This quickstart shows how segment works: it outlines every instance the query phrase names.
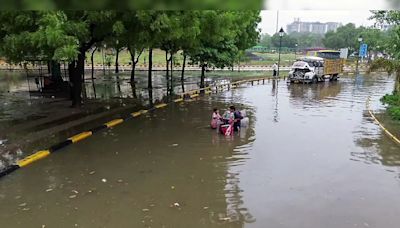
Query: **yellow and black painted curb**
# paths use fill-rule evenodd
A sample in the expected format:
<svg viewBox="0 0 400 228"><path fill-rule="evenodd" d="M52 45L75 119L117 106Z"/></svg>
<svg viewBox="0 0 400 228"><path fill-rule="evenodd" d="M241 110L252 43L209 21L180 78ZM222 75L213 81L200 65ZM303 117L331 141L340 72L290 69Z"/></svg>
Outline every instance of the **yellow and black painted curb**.
<svg viewBox="0 0 400 228"><path fill-rule="evenodd" d="M34 153L24 158L19 160L14 164L0 171L0 178L9 174L19 169L19 168L23 168L35 162L45 158L51 154L57 152L66 147L72 144L77 143L83 140L88 138L94 134L105 129L112 128L126 121L140 116L148 112L163 108L169 105L166 103L155 104L152 108L146 110L142 110L131 113L127 116L123 118L114 119L103 124L99 126L77 134L72 136L68 138L64 141L58 143L45 150L41 150ZM200 96L201 93L207 95L212 93L214 87L216 92L221 91L225 88L229 89L234 88L240 84L248 83L250 82L253 84L256 80L259 84L261 80L264 83L265 80L274 79L271 77L267 77L265 78L260 78L245 80L237 81L230 83L216 86L212 87L207 87L200 89L186 92L179 95L177 99L175 99L170 103L175 103L184 102L186 98L194 99Z"/></svg>
<svg viewBox="0 0 400 228"><path fill-rule="evenodd" d="M400 141L397 137L384 127L384 126L373 113L371 109L370 110L370 105L371 99L372 98L368 97L366 102L367 110L369 114L380 127L385 133L386 134L395 142L400 145Z"/></svg>

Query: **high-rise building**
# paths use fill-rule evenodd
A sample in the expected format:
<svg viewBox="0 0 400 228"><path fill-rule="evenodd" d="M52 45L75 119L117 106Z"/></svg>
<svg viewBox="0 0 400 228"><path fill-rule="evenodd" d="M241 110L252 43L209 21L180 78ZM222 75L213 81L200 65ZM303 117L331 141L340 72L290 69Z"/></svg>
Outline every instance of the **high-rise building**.
<svg viewBox="0 0 400 228"><path fill-rule="evenodd" d="M296 18L292 23L287 25L287 33L299 32L302 33L308 32L313 33L320 34L324 34L329 31L336 31L336 29L342 25L341 23L333 22L322 23L320 22L303 22L298 18Z"/></svg>

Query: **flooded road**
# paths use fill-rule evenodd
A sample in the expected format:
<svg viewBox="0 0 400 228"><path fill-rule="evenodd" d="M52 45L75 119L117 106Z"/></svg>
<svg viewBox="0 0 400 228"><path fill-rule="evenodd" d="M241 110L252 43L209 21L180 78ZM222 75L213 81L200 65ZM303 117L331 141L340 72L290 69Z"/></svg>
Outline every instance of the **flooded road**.
<svg viewBox="0 0 400 228"><path fill-rule="evenodd" d="M343 78L337 83L324 83L316 85L288 85L282 81L269 81L262 85L247 86L180 104L175 104L125 123L113 129L98 134L0 180L0 227L228 227L321 228L374 227L397 228L400 224L400 147L390 140L371 119L366 111L365 102L368 96L372 95L373 109L381 109L378 99L393 89L393 81L385 76L364 77L360 76L355 78ZM250 119L249 127L231 138L227 138L208 128L212 107L225 108L232 104L246 110Z"/></svg>

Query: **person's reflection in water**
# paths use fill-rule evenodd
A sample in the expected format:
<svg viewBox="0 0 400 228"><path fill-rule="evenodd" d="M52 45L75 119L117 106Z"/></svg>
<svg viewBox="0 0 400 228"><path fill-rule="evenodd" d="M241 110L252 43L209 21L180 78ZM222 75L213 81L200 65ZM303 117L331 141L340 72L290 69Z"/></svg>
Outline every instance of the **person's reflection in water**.
<svg viewBox="0 0 400 228"><path fill-rule="evenodd" d="M273 118L274 122L279 122L278 104L278 79L274 79L272 82L272 96L274 97L275 103L274 107Z"/></svg>

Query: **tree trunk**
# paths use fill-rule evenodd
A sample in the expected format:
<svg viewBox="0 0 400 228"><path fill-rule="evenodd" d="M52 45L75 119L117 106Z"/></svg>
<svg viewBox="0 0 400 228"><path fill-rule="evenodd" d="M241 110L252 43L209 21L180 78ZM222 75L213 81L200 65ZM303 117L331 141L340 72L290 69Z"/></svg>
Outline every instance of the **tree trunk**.
<svg viewBox="0 0 400 228"><path fill-rule="evenodd" d="M59 62L53 60L51 61L50 62L50 69L52 80L56 82L58 85L62 84L63 80L61 74L61 67Z"/></svg>
<svg viewBox="0 0 400 228"><path fill-rule="evenodd" d="M186 56L184 53L183 58L184 56L183 61L181 73L181 78L182 92L185 92L184 83L184 76L185 68L186 60Z"/></svg>
<svg viewBox="0 0 400 228"><path fill-rule="evenodd" d="M171 52L170 63L171 74L170 77L171 75L170 80L170 93L172 96L173 92L173 55Z"/></svg>
<svg viewBox="0 0 400 228"><path fill-rule="evenodd" d="M76 69L75 67L76 61L71 61L73 62L68 63L68 75L69 79L70 95L70 100L72 101L72 105L74 105L74 88L75 88L73 83L74 79L74 77Z"/></svg>
<svg viewBox="0 0 400 228"><path fill-rule="evenodd" d="M116 54L115 69L115 73L119 73L119 66L118 62L120 49L116 49Z"/></svg>
<svg viewBox="0 0 400 228"><path fill-rule="evenodd" d="M152 55L153 49L151 48L149 48L149 58L148 62L149 60L148 73L148 89L151 90L152 88Z"/></svg>
<svg viewBox="0 0 400 228"><path fill-rule="evenodd" d="M78 107L81 105L82 101L82 96L81 98L82 90L82 80L84 68L85 50L81 49L79 54L78 55L78 60L73 62L69 64L69 76L70 80L71 92L72 106L74 107Z"/></svg>
<svg viewBox="0 0 400 228"><path fill-rule="evenodd" d="M130 80L131 84L135 84L135 73L136 63L134 62L134 58L131 59L133 59L132 62L132 66Z"/></svg>
<svg viewBox="0 0 400 228"><path fill-rule="evenodd" d="M200 88L204 88L205 86L204 82L205 80L205 64L203 64L205 63L201 64L201 75Z"/></svg>
<svg viewBox="0 0 400 228"><path fill-rule="evenodd" d="M47 61L48 74L51 74L52 70L51 69L51 62L53 61Z"/></svg>
<svg viewBox="0 0 400 228"><path fill-rule="evenodd" d="M94 49L91 54L91 79L94 80L94 54L97 49L97 47L95 48Z"/></svg>
<svg viewBox="0 0 400 228"><path fill-rule="evenodd" d="M136 58L136 52L135 48L133 51L131 48L128 48L128 50L131 56L132 66L131 75L131 79L130 77L131 84L134 84L135 82L135 72L136 66L139 61L139 58L143 52L144 49L142 49L138 54Z"/></svg>
<svg viewBox="0 0 400 228"><path fill-rule="evenodd" d="M167 90L167 94L169 90L170 89L169 84L169 61L170 59L168 57L168 51L165 51L166 67L166 78Z"/></svg>
<svg viewBox="0 0 400 228"><path fill-rule="evenodd" d="M183 57L183 61L181 75L181 81L184 81L184 76L185 68L186 60L186 56L184 53Z"/></svg>

